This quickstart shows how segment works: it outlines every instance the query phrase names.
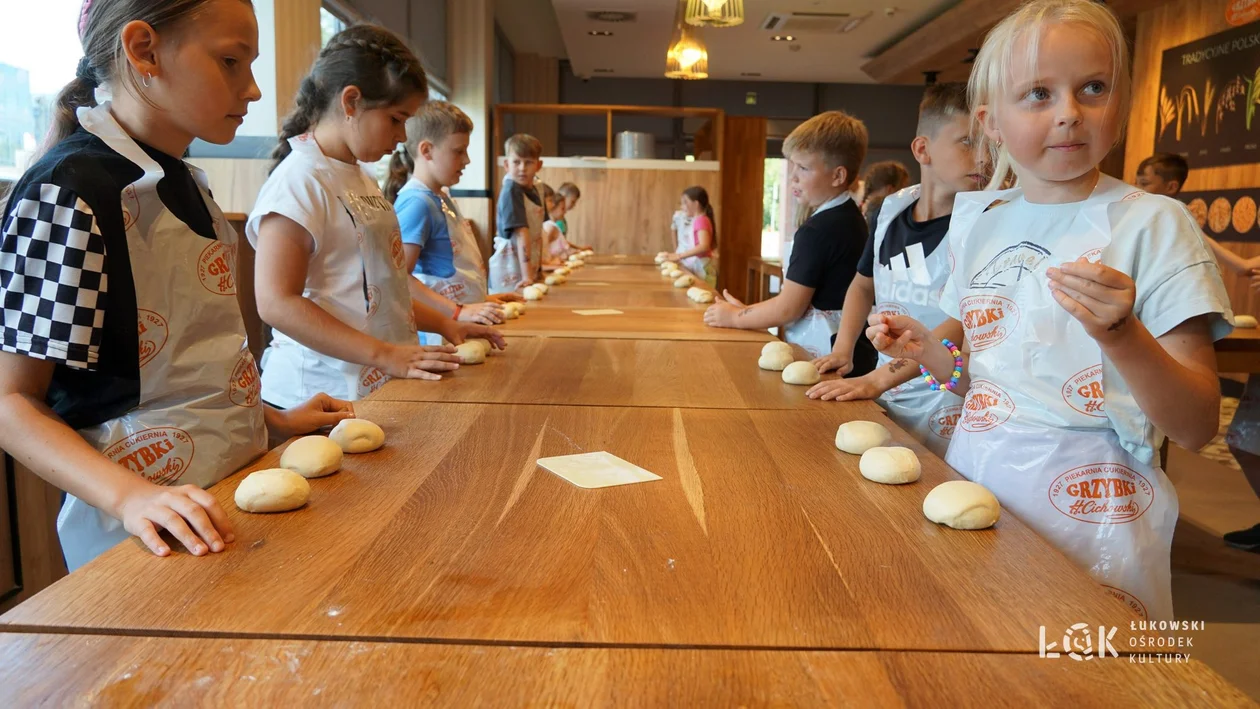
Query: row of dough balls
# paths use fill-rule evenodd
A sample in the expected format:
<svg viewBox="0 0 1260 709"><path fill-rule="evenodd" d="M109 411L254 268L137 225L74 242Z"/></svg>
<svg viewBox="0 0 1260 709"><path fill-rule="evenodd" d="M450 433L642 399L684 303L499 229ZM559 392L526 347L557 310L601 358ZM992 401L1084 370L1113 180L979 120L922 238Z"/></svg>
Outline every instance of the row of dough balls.
<svg viewBox="0 0 1260 709"><path fill-rule="evenodd" d="M787 384L810 386L819 382L821 377L816 368L811 362L806 361L794 362L795 355L792 346L788 343L775 340L763 346L758 363L759 368L769 371L782 371L782 380Z"/></svg>
<svg viewBox="0 0 1260 709"><path fill-rule="evenodd" d="M289 445L282 454L279 468L256 471L245 477L238 486L234 495L235 504L241 511L256 513L283 512L300 508L308 502L311 488L308 479L330 475L340 470L344 455L370 452L382 447L385 437L383 430L375 423L362 419L346 419L337 424L327 437L315 435L300 438Z"/></svg>
<svg viewBox="0 0 1260 709"><path fill-rule="evenodd" d="M836 434L835 445L841 451L860 456L859 469L864 478L882 484L905 484L917 481L921 476L921 464L914 452L907 448L886 446L892 440L889 431L879 423L868 421L852 421L841 425ZM943 482L928 493L923 503L923 513L932 522L961 530L976 530L991 527L999 520L1000 506L995 496L981 485L965 480Z"/></svg>

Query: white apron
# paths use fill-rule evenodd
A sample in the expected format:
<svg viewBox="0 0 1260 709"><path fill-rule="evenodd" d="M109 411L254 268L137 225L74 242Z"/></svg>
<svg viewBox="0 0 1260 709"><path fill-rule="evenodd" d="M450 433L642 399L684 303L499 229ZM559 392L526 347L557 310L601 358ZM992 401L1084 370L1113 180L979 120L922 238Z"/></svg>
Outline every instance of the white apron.
<svg viewBox="0 0 1260 709"><path fill-rule="evenodd" d="M1020 201L1000 209L1029 209L1029 230L1008 227L996 234L993 219L980 216L996 200L1020 200L1021 189L959 194L952 220L950 246L957 260L955 277L966 338L971 348L969 367L971 383L946 461L964 476L989 488L1006 508L1059 549L1143 618L1173 619L1170 573L1170 547L1179 507L1174 488L1156 462L1140 459L1123 446L1107 410L1114 406L1136 406L1111 365L1103 361L1100 348L1079 323L1055 301L1047 285L1046 269L1083 256L1106 263L1112 236L1108 206L1135 194L1135 189L1104 175L1090 198L1081 204L1068 232L1048 236L1042 244L1027 241L1038 213ZM1117 390L1104 396L1110 379Z"/></svg>
<svg viewBox="0 0 1260 709"><path fill-rule="evenodd" d="M459 212L456 204L443 194L435 194L421 182L413 178L408 188L420 190L428 200L436 200L444 216L452 249L454 274L448 277L440 277L418 272L413 275L427 286L439 294L461 305L477 304L485 301L487 293L486 275L480 248L470 228Z"/></svg>
<svg viewBox="0 0 1260 709"><path fill-rule="evenodd" d="M365 316L362 331L380 340L398 345L416 345L417 337L402 242L398 220L391 204L384 198L374 180L363 174L361 180L360 191L348 190L332 195L350 216L355 228L363 271L363 305ZM310 349L286 336L274 339L264 356L263 388L269 402L285 407L292 407L322 392L339 399L358 400L379 389L390 378L377 367L346 362ZM329 171L328 184L341 184L332 172L332 166L314 141L301 136L289 140L293 150L314 150L317 169Z"/></svg>
<svg viewBox="0 0 1260 709"><path fill-rule="evenodd" d="M716 271L713 267L711 255L705 256L693 256L682 259L681 265L711 286L716 286ZM679 253L690 251L698 246L698 240L694 228L695 220L690 218L679 232Z"/></svg>
<svg viewBox="0 0 1260 709"><path fill-rule="evenodd" d="M267 436L261 404L258 371L246 342L246 333L236 297L235 269L238 235L208 194L204 173L190 166L214 223L217 240L203 238L168 211L157 195L157 184L165 175L161 167L121 129L109 112L109 102L93 108L80 108L77 113L84 129L100 138L112 149L145 171L143 177L123 190L123 216L137 304L140 365L140 397L136 408L113 420L77 431L95 448L115 462L156 484L210 487L267 451ZM120 521L68 494L57 520L58 533L69 571L73 571L129 536Z"/></svg>
<svg viewBox="0 0 1260 709"><path fill-rule="evenodd" d="M842 314L842 310L819 310L810 305L801 317L783 328L783 339L789 343L803 348L812 360L830 354L833 345L832 339L838 332ZM850 193L846 192L817 207L814 214L842 205L851 199ZM787 249L784 255L782 267L785 280L789 272L791 250Z"/></svg>
<svg viewBox="0 0 1260 709"><path fill-rule="evenodd" d="M542 225L545 219L544 209L541 204L536 204L526 197L524 202L527 224L528 240L525 245L532 273L522 275L517 251L520 247L513 238L496 236L494 240L494 251L489 261L489 289L492 294L510 293L515 291L520 283L527 276L532 279L541 263ZM535 187L541 200L541 182L536 180ZM509 189L510 178L505 177L503 189Z"/></svg>
<svg viewBox="0 0 1260 709"><path fill-rule="evenodd" d="M675 237L675 243L673 253L680 253L686 250L684 247L684 231L689 230L692 220L681 208L673 213L672 224Z"/></svg>
<svg viewBox="0 0 1260 709"><path fill-rule="evenodd" d="M873 245L875 254L873 277L876 297L874 312L910 316L932 330L947 318L940 307L940 295L950 273L947 241L941 243L931 254L924 256L921 244L910 245L905 253L894 256L887 267L878 262L882 244L892 222L901 212L912 207L921 193L917 185L888 196L885 200L877 222ZM962 397L948 390L933 391L920 376L884 393L878 400L892 420L943 459L962 410ZM880 353L877 367L882 367L890 363L892 358Z"/></svg>

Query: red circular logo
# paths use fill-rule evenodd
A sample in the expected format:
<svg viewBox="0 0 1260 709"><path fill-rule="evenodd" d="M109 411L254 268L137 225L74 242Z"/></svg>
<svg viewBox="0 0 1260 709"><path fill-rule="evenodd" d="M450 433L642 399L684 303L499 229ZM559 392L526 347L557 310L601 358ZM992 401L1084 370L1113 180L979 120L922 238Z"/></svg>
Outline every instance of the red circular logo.
<svg viewBox="0 0 1260 709"><path fill-rule="evenodd" d="M167 485L177 481L192 462L195 447L192 437L184 430L172 427L155 427L140 431L112 444L104 451L104 455L119 464L139 474L149 481L159 485Z"/></svg>
<svg viewBox="0 0 1260 709"><path fill-rule="evenodd" d="M1075 374L1065 382L1062 388L1062 395L1065 402L1075 410L1088 416L1106 419L1102 371L1101 363L1087 368Z"/></svg>
<svg viewBox="0 0 1260 709"><path fill-rule="evenodd" d="M960 305L963 325L973 353L994 347L1006 340L1018 324L1020 317L1020 309L1014 301L1006 297L994 295L977 295L964 298Z"/></svg>
<svg viewBox="0 0 1260 709"><path fill-rule="evenodd" d="M952 438L955 429L962 417L963 409L962 405L951 405L939 409L932 414L929 420L929 427L932 433L942 439L948 440Z"/></svg>
<svg viewBox="0 0 1260 709"><path fill-rule="evenodd" d="M1125 604L1138 615L1143 619L1149 619L1148 613L1144 604L1135 596L1121 589L1104 584L1100 584L1108 593Z"/></svg>
<svg viewBox="0 0 1260 709"><path fill-rule="evenodd" d="M982 432L994 429L1009 420L1015 409L1014 402L1007 393L991 381L985 380L972 381L963 404L961 427L967 432Z"/></svg>
<svg viewBox="0 0 1260 709"><path fill-rule="evenodd" d="M142 368L150 362L163 348L168 338L169 332L167 321L158 313L150 310L138 309L138 326L140 367Z"/></svg>
<svg viewBox="0 0 1260 709"><path fill-rule="evenodd" d="M1096 463L1075 468L1057 477L1051 484L1048 491L1050 501L1062 514L1082 522L1097 524L1121 524L1135 521L1154 503L1155 491L1149 480L1135 470L1116 463Z"/></svg>
<svg viewBox="0 0 1260 709"><path fill-rule="evenodd" d="M361 375L359 381L358 394L360 398L364 397L380 389L391 378L379 369L371 366L364 366L361 371Z"/></svg>
<svg viewBox="0 0 1260 709"><path fill-rule="evenodd" d="M375 315L378 309L381 297L380 289L374 285L369 285L367 289L368 306L367 315L369 318Z"/></svg>
<svg viewBox="0 0 1260 709"><path fill-rule="evenodd" d="M891 302L877 303L874 309L876 313L890 315L908 315L909 311L903 306L897 303Z"/></svg>
<svg viewBox="0 0 1260 709"><path fill-rule="evenodd" d="M219 295L234 295L236 291L234 275L234 265L236 253L236 247L219 241L215 241L206 247L199 256L198 275L203 286L212 293Z"/></svg>
<svg viewBox="0 0 1260 709"><path fill-rule="evenodd" d="M237 406L250 408L259 404L261 387L260 375L253 357L248 349L243 349L236 365L233 370L229 384L229 400Z"/></svg>
<svg viewBox="0 0 1260 709"><path fill-rule="evenodd" d="M137 193L134 186L129 185L122 190L122 205L124 225L124 230L129 229L136 224L140 215L140 207Z"/></svg>
<svg viewBox="0 0 1260 709"><path fill-rule="evenodd" d="M1138 191L1132 192L1125 196L1121 201L1132 201L1143 197L1146 193L1140 190Z"/></svg>
<svg viewBox="0 0 1260 709"><path fill-rule="evenodd" d="M401 232L396 228L391 235L391 241L390 246L391 252L391 256L396 267L401 270L405 268L403 243L401 237Z"/></svg>
<svg viewBox="0 0 1260 709"><path fill-rule="evenodd" d="M1084 252L1081 257L1092 263L1100 263L1103 249L1101 247Z"/></svg>

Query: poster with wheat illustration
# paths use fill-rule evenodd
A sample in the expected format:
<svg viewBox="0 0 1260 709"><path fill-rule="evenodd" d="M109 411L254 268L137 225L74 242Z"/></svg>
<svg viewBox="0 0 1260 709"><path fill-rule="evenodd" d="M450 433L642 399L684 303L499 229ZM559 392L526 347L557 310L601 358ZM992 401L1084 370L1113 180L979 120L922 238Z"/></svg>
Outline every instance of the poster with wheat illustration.
<svg viewBox="0 0 1260 709"><path fill-rule="evenodd" d="M1181 154L1188 160L1192 169L1260 162L1260 117L1256 114L1260 101L1260 23L1253 23L1163 51L1156 122L1155 151Z"/></svg>

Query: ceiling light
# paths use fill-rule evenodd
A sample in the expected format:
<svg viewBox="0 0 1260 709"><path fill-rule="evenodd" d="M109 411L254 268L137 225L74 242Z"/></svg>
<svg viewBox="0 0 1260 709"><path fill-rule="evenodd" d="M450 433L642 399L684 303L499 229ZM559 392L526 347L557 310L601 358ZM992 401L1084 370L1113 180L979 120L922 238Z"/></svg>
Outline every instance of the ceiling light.
<svg viewBox="0 0 1260 709"><path fill-rule="evenodd" d="M762 73L758 72L742 72L741 75L743 77L760 77Z"/></svg>
<svg viewBox="0 0 1260 709"><path fill-rule="evenodd" d="M703 79L708 77L708 60L707 49L691 28L683 22L683 12L686 0L681 0L676 15L675 30L667 54L666 77L677 79Z"/></svg>
<svg viewBox="0 0 1260 709"><path fill-rule="evenodd" d="M697 26L720 27L732 27L744 23L744 13L743 0L687 0L684 19L687 24Z"/></svg>
<svg viewBox="0 0 1260 709"><path fill-rule="evenodd" d="M604 37L613 36L614 33L610 31L596 30L591 30L593 31L588 31L588 35L593 36L600 37Z"/></svg>
<svg viewBox="0 0 1260 709"><path fill-rule="evenodd" d="M773 35L771 38L772 41L789 41L787 42L795 41L796 38L792 35Z"/></svg>

